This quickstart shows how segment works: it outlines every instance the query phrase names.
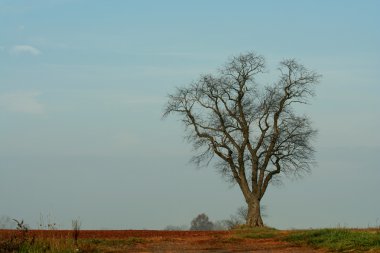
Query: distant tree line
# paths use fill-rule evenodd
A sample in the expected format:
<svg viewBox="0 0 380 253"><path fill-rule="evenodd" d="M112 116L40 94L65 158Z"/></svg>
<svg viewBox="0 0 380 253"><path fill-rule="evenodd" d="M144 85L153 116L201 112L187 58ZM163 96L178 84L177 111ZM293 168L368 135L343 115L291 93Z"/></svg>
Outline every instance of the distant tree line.
<svg viewBox="0 0 380 253"><path fill-rule="evenodd" d="M199 214L191 221L190 226L184 225L180 226L176 226L172 225L166 226L164 230L171 231L183 231L187 230L196 231L224 230L227 230L238 227L245 224L246 218L248 214L248 208L244 206L238 208L235 214L231 215L228 219L212 222L208 216L204 213Z"/></svg>

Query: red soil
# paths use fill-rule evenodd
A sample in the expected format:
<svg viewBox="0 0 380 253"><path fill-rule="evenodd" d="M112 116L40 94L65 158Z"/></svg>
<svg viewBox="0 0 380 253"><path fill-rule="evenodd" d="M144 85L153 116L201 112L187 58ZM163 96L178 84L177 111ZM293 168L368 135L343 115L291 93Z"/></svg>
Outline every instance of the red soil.
<svg viewBox="0 0 380 253"><path fill-rule="evenodd" d="M132 245L125 251L111 251L114 252L184 252L188 253L203 252L216 252L220 253L235 252L274 252L301 253L324 252L324 251L301 247L296 247L274 238L264 239L247 239L236 237L233 231L165 231L143 230L80 230L79 239L103 239L108 240L112 239L123 240L129 240L133 238L143 239L137 243ZM72 231L68 230L30 230L27 235L42 238L71 238ZM0 230L0 237L3 238L10 236L16 232L21 232L12 230Z"/></svg>

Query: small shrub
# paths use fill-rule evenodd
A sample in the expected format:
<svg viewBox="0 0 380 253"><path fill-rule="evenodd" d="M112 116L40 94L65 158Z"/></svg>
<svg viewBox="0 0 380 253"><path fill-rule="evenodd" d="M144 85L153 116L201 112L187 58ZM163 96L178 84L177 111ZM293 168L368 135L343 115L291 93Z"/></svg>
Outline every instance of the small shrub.
<svg viewBox="0 0 380 253"><path fill-rule="evenodd" d="M74 241L75 245L78 245L78 240L80 232L81 222L77 219L73 220L72 221L72 237Z"/></svg>
<svg viewBox="0 0 380 253"><path fill-rule="evenodd" d="M202 213L203 214L200 214L191 221L191 226L190 230L194 230L203 231L213 230L213 228L214 224L210 221L209 222L209 218L206 214Z"/></svg>
<svg viewBox="0 0 380 253"><path fill-rule="evenodd" d="M12 220L17 223L16 231L8 238L4 240L0 241L0 252L21 252L25 251L25 248L29 248L29 247L34 245L35 241L35 237L29 237L29 229L27 225L25 224L23 220L19 221L15 219Z"/></svg>
<svg viewBox="0 0 380 253"><path fill-rule="evenodd" d="M40 213L39 229L46 230L56 230L58 225L57 224L54 220L50 214L44 216L41 214Z"/></svg>

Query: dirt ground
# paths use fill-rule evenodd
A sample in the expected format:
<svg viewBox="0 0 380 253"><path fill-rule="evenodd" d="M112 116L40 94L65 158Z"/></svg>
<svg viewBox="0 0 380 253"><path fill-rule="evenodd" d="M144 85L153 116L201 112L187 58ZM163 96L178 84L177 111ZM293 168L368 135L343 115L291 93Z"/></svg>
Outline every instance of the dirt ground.
<svg viewBox="0 0 380 253"><path fill-rule="evenodd" d="M292 253L300 253L325 252L325 251L302 247L293 246L287 243L274 238L256 239L241 238L231 231L163 231L141 230L82 230L80 234L79 238L89 243L94 242L95 245L99 240L112 242L119 241L119 243L127 242L124 246L120 248L110 246L106 252L168 252L186 252L184 253L207 252L223 253L234 252L255 252L259 253L270 252L275 253L279 252ZM29 234L41 238L71 238L71 231L59 230L31 230ZM5 236L15 231L0 231L0 235Z"/></svg>

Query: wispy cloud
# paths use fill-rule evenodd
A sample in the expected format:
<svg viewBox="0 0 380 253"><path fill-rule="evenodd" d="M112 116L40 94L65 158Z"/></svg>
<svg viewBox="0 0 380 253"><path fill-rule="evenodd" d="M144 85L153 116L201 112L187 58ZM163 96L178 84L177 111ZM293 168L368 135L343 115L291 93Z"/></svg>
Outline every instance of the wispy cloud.
<svg viewBox="0 0 380 253"><path fill-rule="evenodd" d="M14 54L26 54L37 55L41 54L40 50L32 46L28 45L14 45L10 50L11 53Z"/></svg>
<svg viewBox="0 0 380 253"><path fill-rule="evenodd" d="M43 114L45 111L43 104L38 100L39 92L26 92L16 92L0 93L0 109L5 111L21 113L38 114Z"/></svg>

